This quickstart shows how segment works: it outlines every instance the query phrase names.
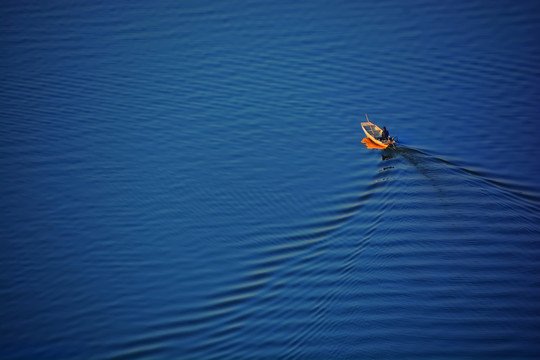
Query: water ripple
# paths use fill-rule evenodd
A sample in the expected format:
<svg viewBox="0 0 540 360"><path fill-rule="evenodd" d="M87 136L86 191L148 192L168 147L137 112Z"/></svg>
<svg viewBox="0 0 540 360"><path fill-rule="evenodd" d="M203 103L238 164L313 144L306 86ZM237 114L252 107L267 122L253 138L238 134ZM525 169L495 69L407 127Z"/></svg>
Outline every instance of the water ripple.
<svg viewBox="0 0 540 360"><path fill-rule="evenodd" d="M79 5L7 3L3 6L0 102L2 247L1 356L7 358L71 358L84 357L122 359L157 358L526 358L538 354L538 252L540 198L536 117L540 55L536 38L538 6L530 2L489 6L475 1L461 4L395 3L272 3L268 2L173 4L135 2L126 6L98 1ZM365 149L359 123L363 111L398 135L402 145L395 150Z"/></svg>

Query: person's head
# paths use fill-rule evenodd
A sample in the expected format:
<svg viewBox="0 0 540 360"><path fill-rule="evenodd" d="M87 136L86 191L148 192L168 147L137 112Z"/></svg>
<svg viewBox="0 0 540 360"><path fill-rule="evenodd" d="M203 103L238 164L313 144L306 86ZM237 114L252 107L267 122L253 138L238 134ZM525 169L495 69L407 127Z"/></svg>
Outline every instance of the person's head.
<svg viewBox="0 0 540 360"><path fill-rule="evenodd" d="M386 128L387 127L383 126L383 130L386 130Z"/></svg>

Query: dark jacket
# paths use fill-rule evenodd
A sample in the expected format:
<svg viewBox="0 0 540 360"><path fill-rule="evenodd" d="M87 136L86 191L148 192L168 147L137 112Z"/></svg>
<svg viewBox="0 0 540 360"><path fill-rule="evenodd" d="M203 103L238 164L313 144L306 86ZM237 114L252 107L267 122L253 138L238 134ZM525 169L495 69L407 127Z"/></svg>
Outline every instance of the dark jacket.
<svg viewBox="0 0 540 360"><path fill-rule="evenodd" d="M383 127L381 138L383 140L387 140L389 136L389 132L387 131L385 127Z"/></svg>

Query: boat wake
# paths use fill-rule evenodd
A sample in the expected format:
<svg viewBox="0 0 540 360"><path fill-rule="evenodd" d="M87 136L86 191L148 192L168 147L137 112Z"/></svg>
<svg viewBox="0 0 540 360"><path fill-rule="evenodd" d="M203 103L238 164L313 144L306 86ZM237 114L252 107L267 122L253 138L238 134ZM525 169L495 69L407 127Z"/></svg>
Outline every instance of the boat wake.
<svg viewBox="0 0 540 360"><path fill-rule="evenodd" d="M459 180L464 182L468 185L472 185L479 190L492 192L494 195L498 193L506 198L511 199L517 204L535 207L540 203L540 195L527 185L514 182L504 178L499 174L481 168L473 169L448 160L438 155L401 145L394 149L389 149L383 152L383 156L398 156L405 160L433 184L433 186L439 189L449 186L456 186L451 182Z"/></svg>

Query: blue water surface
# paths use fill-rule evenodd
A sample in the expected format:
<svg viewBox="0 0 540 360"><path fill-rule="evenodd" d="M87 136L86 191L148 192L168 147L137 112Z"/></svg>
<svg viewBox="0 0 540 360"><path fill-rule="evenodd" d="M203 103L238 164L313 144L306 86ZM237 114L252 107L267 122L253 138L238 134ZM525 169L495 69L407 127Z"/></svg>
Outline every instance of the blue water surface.
<svg viewBox="0 0 540 360"><path fill-rule="evenodd" d="M538 116L540 112L540 4L536 1L189 1L1 1L0 80L0 359L289 359L531 359L540 357L540 157ZM399 137L397 149L368 149L361 126L366 112L371 120Z"/></svg>

